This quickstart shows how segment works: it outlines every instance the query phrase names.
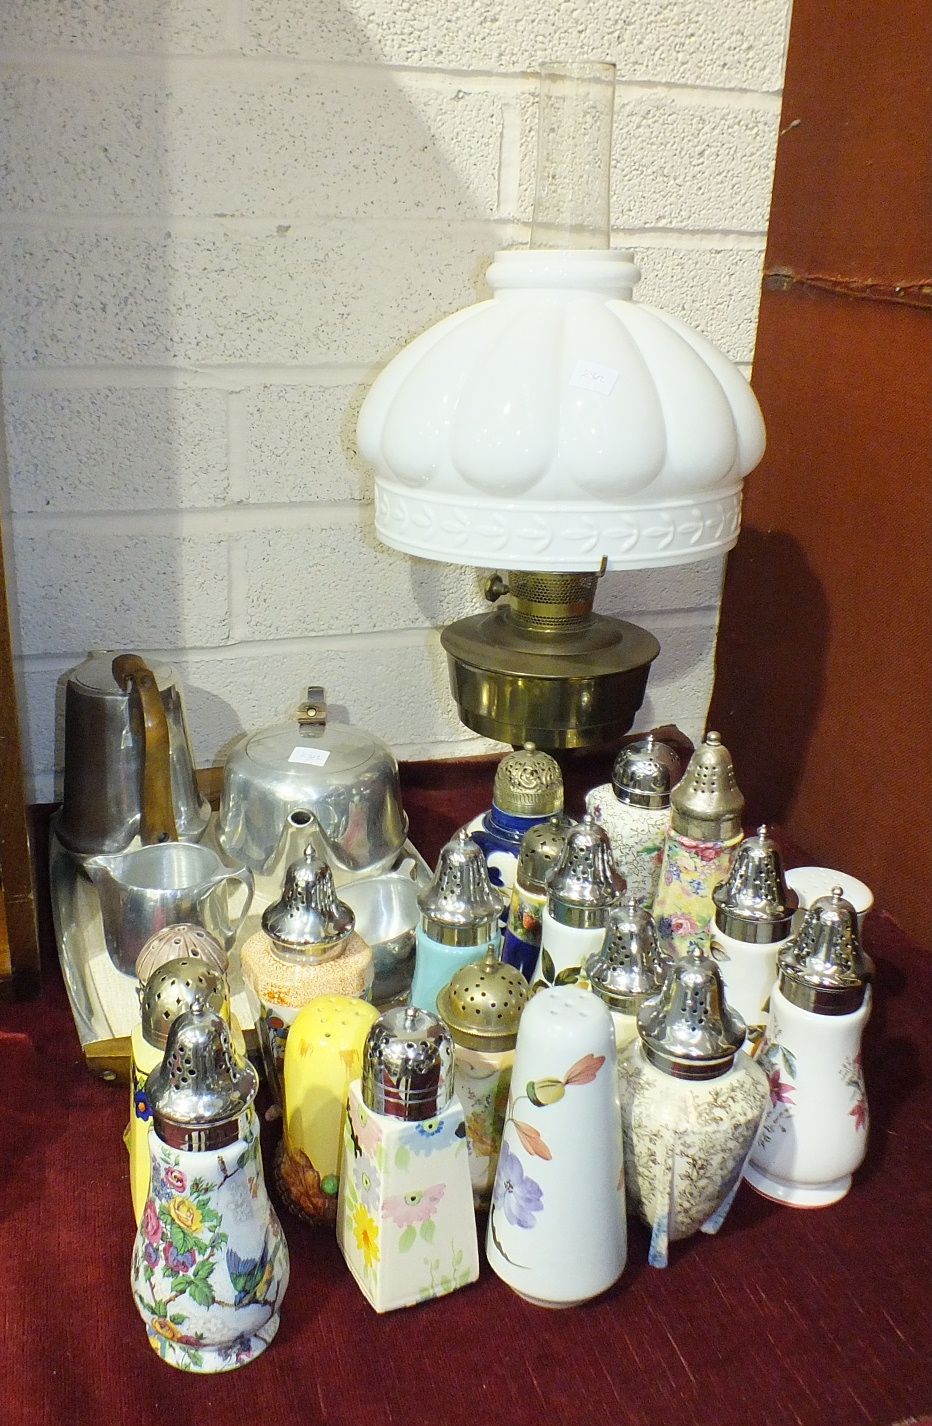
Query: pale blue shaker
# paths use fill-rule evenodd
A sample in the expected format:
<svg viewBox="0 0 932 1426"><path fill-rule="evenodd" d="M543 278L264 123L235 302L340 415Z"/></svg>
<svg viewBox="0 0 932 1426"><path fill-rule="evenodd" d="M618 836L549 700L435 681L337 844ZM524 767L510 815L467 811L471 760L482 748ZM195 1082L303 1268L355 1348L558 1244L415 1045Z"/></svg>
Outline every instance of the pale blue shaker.
<svg viewBox="0 0 932 1426"><path fill-rule="evenodd" d="M491 884L483 851L465 830L460 830L441 850L436 872L431 882L418 899L421 914L416 933L416 960L409 1002L423 1011L437 1014L437 995L459 968L491 953L498 956L501 931L502 896Z"/></svg>

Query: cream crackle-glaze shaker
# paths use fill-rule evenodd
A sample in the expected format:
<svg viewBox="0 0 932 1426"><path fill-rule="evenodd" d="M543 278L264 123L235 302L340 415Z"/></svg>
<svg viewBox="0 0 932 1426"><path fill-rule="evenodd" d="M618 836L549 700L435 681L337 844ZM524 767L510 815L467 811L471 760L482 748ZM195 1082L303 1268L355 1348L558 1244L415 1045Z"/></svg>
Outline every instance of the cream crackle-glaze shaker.
<svg viewBox="0 0 932 1426"><path fill-rule="evenodd" d="M474 1202L478 1210L488 1206L499 1154L505 1109L510 1083L519 1021L528 997L528 983L520 971L496 958L490 951L485 960L462 967L438 995L438 1012L453 1037L455 1049L454 1089L464 1109Z"/></svg>
<svg viewBox="0 0 932 1426"><path fill-rule="evenodd" d="M362 1078L350 1084L337 1217L337 1239L349 1269L372 1308L381 1313L447 1294L476 1280L479 1271L478 1248L463 1109L454 1092L454 1046L449 1032L438 1017L414 1006L388 1008L370 1030L364 1049Z"/></svg>
<svg viewBox="0 0 932 1426"><path fill-rule="evenodd" d="M561 814L553 816L531 828L523 838L502 939L502 960L515 967L529 980L533 974L540 952L543 911L547 903L549 878L561 856L568 832L575 823L573 819Z"/></svg>
<svg viewBox="0 0 932 1426"><path fill-rule="evenodd" d="M609 834L616 869L625 877L629 894L641 898L648 908L652 907L658 884L665 833L669 825L671 792L682 772L680 762L674 750L651 735L622 747L614 763L611 781L589 791L586 796L587 809Z"/></svg>
<svg viewBox="0 0 932 1426"><path fill-rule="evenodd" d="M868 1131L868 1111L861 1060L861 1037L870 1012L870 984L874 965L861 949L856 911L837 887L830 896L817 898L807 910L801 930L780 955L778 980L771 995L770 1014L757 1059L769 1079L770 1103L744 1174L750 1184L765 1196L799 1208L828 1207L849 1191L853 1174L865 1157Z"/></svg>
<svg viewBox="0 0 932 1426"><path fill-rule="evenodd" d="M556 760L529 741L520 749L505 755L498 764L494 780L491 808L468 823L465 829L481 849L488 865L490 880L501 892L507 911L523 837L533 827L545 819L562 811L564 799L562 773Z"/></svg>
<svg viewBox="0 0 932 1426"><path fill-rule="evenodd" d="M726 1004L720 972L711 958L691 953L672 962L659 993L644 1002L638 1014L638 1038L623 1051L618 1063L624 1133L626 1179L631 1205L652 1230L649 1260L654 1267L666 1267L670 1243L701 1230L709 1234L719 1230L731 1205L767 1101L767 1080L763 1072L741 1049L745 1033L744 1021Z"/></svg>
<svg viewBox="0 0 932 1426"><path fill-rule="evenodd" d="M462 828L441 850L434 878L417 898L421 914L416 933L416 958L410 994L411 1003L432 1014L436 1013L438 994L457 969L491 951L497 954L500 946L502 901L500 894L491 884L485 859L477 842Z"/></svg>
<svg viewBox="0 0 932 1426"><path fill-rule="evenodd" d="M371 948L355 930L355 916L351 908L337 897L330 868L310 843L303 857L292 862L287 871L281 899L263 912L261 930L247 940L241 949L241 970L257 1009L256 1021L269 1086L279 1106L283 1101L282 1078L285 1048L289 1029L301 1009L316 997L335 994L369 998L375 969Z"/></svg>
<svg viewBox="0 0 932 1426"><path fill-rule="evenodd" d="M776 980L778 955L790 940L797 896L787 888L780 854L765 825L759 827L756 835L747 837L737 849L728 878L713 889L714 914L711 930L711 953L720 968L729 1005L741 1015L746 1025L746 1049L754 1055L763 1034L769 1010L770 993Z"/></svg>
<svg viewBox="0 0 932 1426"><path fill-rule="evenodd" d="M151 1346L171 1365L190 1372L215 1373L237 1368L262 1353L278 1329L280 1308L289 1275L288 1250L281 1227L265 1191L254 1102L259 1078L249 1062L236 1054L226 1022L199 999L171 1026L163 1064L151 1075L148 1084L153 1120L150 1132L151 1184L133 1250L131 1279L135 1302L146 1326Z"/></svg>
<svg viewBox="0 0 932 1426"><path fill-rule="evenodd" d="M605 1291L620 1277L626 1263L627 1237L620 1112L614 1038L610 1011L600 999L577 985L543 989L531 999L522 1015L485 1244L489 1266L520 1296L539 1305L556 1308L576 1305Z"/></svg>
<svg viewBox="0 0 932 1426"><path fill-rule="evenodd" d="M671 958L659 945L652 916L636 897L629 897L610 910L606 939L602 949L588 959L585 969L590 989L606 1003L612 1015L618 1054L637 1036L637 1013L645 999L658 992Z"/></svg>
<svg viewBox="0 0 932 1426"><path fill-rule="evenodd" d="M713 888L727 878L742 832L743 796L737 786L731 758L718 733L710 731L692 756L683 777L671 793L671 823L665 835L659 883L652 910L662 944L674 955L706 951L706 935L714 913Z"/></svg>
<svg viewBox="0 0 932 1426"><path fill-rule="evenodd" d="M164 963L151 973L141 993L141 1018L131 1031L131 1107L126 1142L130 1160L130 1185L135 1217L139 1223L148 1195L150 1167L149 1133L153 1116L146 1081L162 1062L171 1026L199 998L229 1023L230 1016L228 991L224 974L206 965L203 959L185 957ZM242 1033L235 1036L238 1052L245 1054Z"/></svg>
<svg viewBox="0 0 932 1426"><path fill-rule="evenodd" d="M542 914L541 949L532 978L532 989L536 991L547 986L587 983L584 969L590 956L599 951L604 943L610 910L624 890L624 879L615 872L607 833L587 814L567 835L560 858L549 879L547 904Z"/></svg>

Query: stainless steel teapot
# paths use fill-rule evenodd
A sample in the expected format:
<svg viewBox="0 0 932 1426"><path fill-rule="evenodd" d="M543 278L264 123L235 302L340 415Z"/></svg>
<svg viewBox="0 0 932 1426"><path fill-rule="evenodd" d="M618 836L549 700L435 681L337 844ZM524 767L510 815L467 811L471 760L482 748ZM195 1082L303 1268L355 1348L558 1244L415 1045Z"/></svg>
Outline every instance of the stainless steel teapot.
<svg viewBox="0 0 932 1426"><path fill-rule="evenodd" d="M125 852L137 836L143 844L180 840L196 843L205 832L211 809L198 792L178 677L169 665L146 662L136 654L93 653L67 676L65 703L64 801L54 827L61 845L79 857Z"/></svg>

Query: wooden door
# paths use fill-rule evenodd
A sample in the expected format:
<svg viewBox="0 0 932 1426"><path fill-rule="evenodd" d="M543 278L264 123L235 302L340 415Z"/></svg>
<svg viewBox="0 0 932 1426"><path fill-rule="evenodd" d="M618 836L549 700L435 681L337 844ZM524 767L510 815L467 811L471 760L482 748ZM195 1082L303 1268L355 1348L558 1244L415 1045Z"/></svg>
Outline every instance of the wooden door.
<svg viewBox="0 0 932 1426"><path fill-rule="evenodd" d="M822 864L859 875L912 935L930 937L930 780L929 183L929 16L925 0L878 7L866 0L795 0L753 382L768 425L768 453L747 483L742 535L728 562L710 722L731 748L753 816L777 821Z"/></svg>

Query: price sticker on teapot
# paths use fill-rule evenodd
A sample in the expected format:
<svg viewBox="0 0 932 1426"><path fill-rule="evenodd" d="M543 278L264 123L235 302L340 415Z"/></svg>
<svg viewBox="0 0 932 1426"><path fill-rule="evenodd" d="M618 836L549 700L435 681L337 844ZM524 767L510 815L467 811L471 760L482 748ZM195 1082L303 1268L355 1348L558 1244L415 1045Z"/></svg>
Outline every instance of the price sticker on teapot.
<svg viewBox="0 0 932 1426"><path fill-rule="evenodd" d="M330 751L324 749L298 746L294 748L288 759L288 763L297 763L306 765L323 766L330 756Z"/></svg>
<svg viewBox="0 0 932 1426"><path fill-rule="evenodd" d="M598 392L606 395L610 393L619 375L619 370L592 361L578 360L570 377L570 386Z"/></svg>

